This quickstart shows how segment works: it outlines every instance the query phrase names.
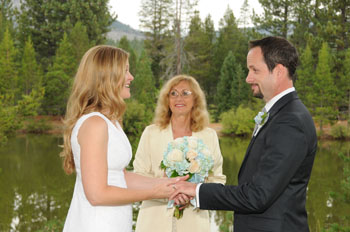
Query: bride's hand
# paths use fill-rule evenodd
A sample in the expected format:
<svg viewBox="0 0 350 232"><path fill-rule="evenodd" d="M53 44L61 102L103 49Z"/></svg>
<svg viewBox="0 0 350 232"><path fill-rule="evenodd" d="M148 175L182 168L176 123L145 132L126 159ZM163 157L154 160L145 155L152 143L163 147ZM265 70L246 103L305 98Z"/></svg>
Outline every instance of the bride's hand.
<svg viewBox="0 0 350 232"><path fill-rule="evenodd" d="M158 183L155 185L154 190L154 198L160 199L164 198L168 198L173 194L176 189L176 183L180 181L184 181L188 179L189 176L187 174L187 176L172 178L163 178L159 179Z"/></svg>

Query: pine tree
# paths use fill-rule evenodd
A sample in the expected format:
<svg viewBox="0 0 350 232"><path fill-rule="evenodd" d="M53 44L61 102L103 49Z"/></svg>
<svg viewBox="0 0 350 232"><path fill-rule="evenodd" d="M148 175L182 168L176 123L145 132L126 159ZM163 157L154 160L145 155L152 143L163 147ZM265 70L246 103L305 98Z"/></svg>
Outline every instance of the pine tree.
<svg viewBox="0 0 350 232"><path fill-rule="evenodd" d="M54 58L54 62L52 66L50 66L48 71L45 77L44 85L45 89L45 93L43 105L44 110L47 114L54 115L63 115L65 112L66 105L72 81L77 67L76 58L72 53L73 47L69 42L66 33L61 42Z"/></svg>
<svg viewBox="0 0 350 232"><path fill-rule="evenodd" d="M137 63L137 58L136 54L134 50L131 46L129 42L129 41L126 36L124 36L119 40L118 47L124 50L129 53L129 69L131 74L135 76L136 75Z"/></svg>
<svg viewBox="0 0 350 232"><path fill-rule="evenodd" d="M224 112L229 110L233 105L233 101L231 93L232 83L233 78L236 74L237 71L235 66L236 62L235 56L233 54L230 50L227 56L224 61L223 65L221 69L220 79L217 85L217 93L215 97L216 102L218 107L216 115L216 119Z"/></svg>
<svg viewBox="0 0 350 232"><path fill-rule="evenodd" d="M141 11L139 12L141 27L145 32L146 37L145 42L145 47L149 56L151 59L151 65L152 71L154 75L157 88L160 84L160 77L163 75L164 71L160 65L161 60L163 60L165 56L165 48L169 34L170 29L169 25L172 17L172 0L143 0L141 4Z"/></svg>
<svg viewBox="0 0 350 232"><path fill-rule="evenodd" d="M35 49L39 56L39 58L45 65L49 64L57 49L64 33L68 33L79 20L82 25L86 27L86 31L91 44L102 44L105 40L106 34L109 30L109 27L114 20L114 16L109 13L108 0L89 1L83 0L59 1L31 0L24 0L22 3L18 23L20 34L19 41L23 44L26 39L31 36Z"/></svg>
<svg viewBox="0 0 350 232"><path fill-rule="evenodd" d="M231 109L232 107L236 108L240 105L243 105L248 102L251 97L250 90L249 86L245 81L246 76L241 65L237 63L233 63L234 69L235 71L232 77L231 87L231 91L230 92L232 104Z"/></svg>
<svg viewBox="0 0 350 232"><path fill-rule="evenodd" d="M189 31L188 35L185 39L185 45L184 49L188 56L188 63L185 72L195 77L206 94L208 104L213 103L213 97L216 90L216 78L211 75L211 71L213 59L213 50L215 34L213 22L209 14L206 18L203 24L199 16L199 12L198 11L192 19L189 27Z"/></svg>
<svg viewBox="0 0 350 232"><path fill-rule="evenodd" d="M340 84L341 88L340 90L342 102L341 101L341 106L344 106L344 108L347 108L347 113L345 117L347 120L347 128L349 133L350 125L350 48L348 48L346 54L343 67L344 67L343 74L341 77L341 82Z"/></svg>
<svg viewBox="0 0 350 232"><path fill-rule="evenodd" d="M86 28L80 21L77 21L73 28L70 32L68 36L69 41L73 46L74 44L72 52L74 53L75 59L75 63L79 63L81 59L85 53L92 45L92 44L89 40L89 39Z"/></svg>
<svg viewBox="0 0 350 232"><path fill-rule="evenodd" d="M197 4L198 0L175 0L175 9L173 33L173 37L174 45L173 43L174 51L174 55L170 54L170 57L176 57L175 65L175 69L173 72L177 75L181 74L183 69L187 62L186 54L184 51L183 33L187 27L187 24L190 19L192 15L196 13L194 10Z"/></svg>
<svg viewBox="0 0 350 232"><path fill-rule="evenodd" d="M204 70L203 75L203 86L207 95L207 100L208 104L210 104L214 102L214 97L216 93L217 76L211 75L213 73L212 68L213 70L214 52L214 41L216 38L216 31L215 33L214 23L209 14L205 19L204 22L204 38L202 42L203 43L202 60L202 69Z"/></svg>
<svg viewBox="0 0 350 232"><path fill-rule="evenodd" d="M14 43L12 38L8 29L6 29L4 35L4 36L0 44L0 95L9 94L16 94L17 91L16 84L18 76L16 60L15 59L17 52L16 48L14 47Z"/></svg>
<svg viewBox="0 0 350 232"><path fill-rule="evenodd" d="M157 94L157 90L155 86L155 82L153 74L151 68L151 63L149 58L145 52L142 52L142 53L137 63L135 79L131 85L132 89L133 98L137 100L138 102L143 104L145 105L147 110L149 110L151 115L153 114L153 111L155 107L156 100Z"/></svg>
<svg viewBox="0 0 350 232"><path fill-rule="evenodd" d="M301 53L300 60L300 65L298 69L297 70L297 79L295 85L296 88L298 92L299 97L300 97L305 105L314 113L314 107L312 103L312 99L316 96L312 96L315 94L313 90L315 70L315 66L314 63L311 49L309 45L307 45L307 46L302 54Z"/></svg>
<svg viewBox="0 0 350 232"><path fill-rule="evenodd" d="M215 45L213 65L214 65L213 72L211 75L218 77L220 74L220 70L224 60L227 56L230 50L235 54L236 60L239 63L244 67L246 62L246 57L248 46L247 40L242 32L238 28L237 22L232 10L228 8L224 16L220 21L219 37L216 41Z"/></svg>
<svg viewBox="0 0 350 232"><path fill-rule="evenodd" d="M250 13L249 15L250 7L248 1L249 0L244 0L244 1L240 9L240 17L238 21L240 26L243 28L243 29L245 33L250 23Z"/></svg>
<svg viewBox="0 0 350 232"><path fill-rule="evenodd" d="M195 16L191 19L191 23L190 23L188 36L185 39L185 45L184 49L188 56L189 61L185 69L187 73L191 75L196 78L200 85L205 89L204 83L204 79L205 71L203 68L204 55L203 52L205 40L205 36L202 23L198 11Z"/></svg>
<svg viewBox="0 0 350 232"><path fill-rule="evenodd" d="M294 19L293 28L294 26L293 32L290 36L290 37L291 42L297 47L299 48L303 48L307 47L308 37L311 32L311 28L313 16L313 5L312 0L296 0L294 4L295 9L294 10Z"/></svg>
<svg viewBox="0 0 350 232"><path fill-rule="evenodd" d="M13 4L11 0L0 0L0 42L4 36L6 30L7 28L13 37L14 34L14 21L13 23L14 15Z"/></svg>
<svg viewBox="0 0 350 232"><path fill-rule="evenodd" d="M315 105L316 115L316 119L320 126L320 130L321 136L323 133L323 125L333 119L337 114L335 107L335 103L336 91L331 71L332 67L330 66L331 62L331 57L329 52L329 48L327 43L323 43L322 47L319 53L319 57L317 66L316 71L314 83L314 89L315 94L312 98L313 105Z"/></svg>
<svg viewBox="0 0 350 232"><path fill-rule="evenodd" d="M36 56L35 51L33 47L33 44L30 37L29 37L25 45L23 53L21 67L19 75L18 85L20 89L20 95L24 94L29 95L33 89L37 89L41 87L42 85L42 77L43 75L41 69L36 60Z"/></svg>
<svg viewBox="0 0 350 232"><path fill-rule="evenodd" d="M256 15L253 16L253 22L259 29L264 30L269 34L282 37L287 38L288 35L289 25L293 24L292 17L294 13L294 8L293 1L289 0L284 1L274 0L259 0L259 2L264 9L264 13L260 16Z"/></svg>

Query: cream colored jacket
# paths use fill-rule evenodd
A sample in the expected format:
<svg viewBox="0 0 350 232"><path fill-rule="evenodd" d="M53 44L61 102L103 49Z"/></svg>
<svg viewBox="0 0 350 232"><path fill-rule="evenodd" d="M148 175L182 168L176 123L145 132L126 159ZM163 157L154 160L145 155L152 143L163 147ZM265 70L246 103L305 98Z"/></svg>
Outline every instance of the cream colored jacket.
<svg viewBox="0 0 350 232"><path fill-rule="evenodd" d="M160 164L163 158L164 151L166 151L168 143L173 140L171 125L170 123L169 126L162 130L157 125L151 125L146 127L142 135L138 146L133 164L135 172L145 176L154 177L164 177L164 170L160 170ZM173 215L174 209L167 209L167 199L161 199L159 200L153 200L143 201L138 216L136 226L136 232L171 232L172 230ZM226 177L222 172L222 165L223 161L216 132L210 128L206 128L199 132L193 132L192 135L201 139L211 152L214 160L213 172L209 176L207 182L225 183ZM182 218L178 220L173 220L176 224L177 232L203 232L210 231L209 218L209 214L207 210L193 210L192 205L184 210L184 214Z"/></svg>

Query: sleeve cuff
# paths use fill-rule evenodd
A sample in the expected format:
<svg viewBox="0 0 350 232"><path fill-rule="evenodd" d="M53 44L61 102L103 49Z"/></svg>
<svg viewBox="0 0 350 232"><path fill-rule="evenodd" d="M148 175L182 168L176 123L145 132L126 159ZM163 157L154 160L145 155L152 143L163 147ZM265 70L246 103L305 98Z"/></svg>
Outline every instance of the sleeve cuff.
<svg viewBox="0 0 350 232"><path fill-rule="evenodd" d="M197 184L196 189L196 207L199 208L200 208L199 199L199 190L202 183L198 183L200 184Z"/></svg>

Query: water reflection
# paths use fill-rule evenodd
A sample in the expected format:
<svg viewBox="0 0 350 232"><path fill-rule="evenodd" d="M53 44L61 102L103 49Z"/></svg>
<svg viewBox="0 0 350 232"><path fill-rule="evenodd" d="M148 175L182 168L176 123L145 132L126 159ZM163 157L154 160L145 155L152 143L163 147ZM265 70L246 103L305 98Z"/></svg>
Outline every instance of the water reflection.
<svg viewBox="0 0 350 232"><path fill-rule="evenodd" d="M44 223L51 220L61 220L65 218L70 201L74 183L74 176L68 177L63 173L58 155L60 149L58 146L61 142L60 138L49 136L25 136L10 140L6 147L0 148L0 167L2 170L0 177L0 187L1 191L0 196L0 231L36 231L42 228Z"/></svg>
<svg viewBox="0 0 350 232"><path fill-rule="evenodd" d="M75 177L65 175L61 166L61 161L57 154L61 151L58 145L62 143L61 138L47 135L28 135L10 139L6 147L0 148L0 231L61 231L69 206L72 195ZM319 150L317 154L308 190L307 201L307 206L311 231L321 231L326 226L332 223L342 222L343 216L350 215L350 205L344 203L330 193L340 191L340 182L343 177L343 162L338 155L339 151L349 155L350 143L331 142L320 142ZM250 139L228 138L220 138L220 144L224 160L223 166L224 172L227 176L227 184L237 184L237 175ZM224 211L211 211L212 232L223 231L227 232L232 231L233 213ZM139 204L134 204L134 221L136 220Z"/></svg>

